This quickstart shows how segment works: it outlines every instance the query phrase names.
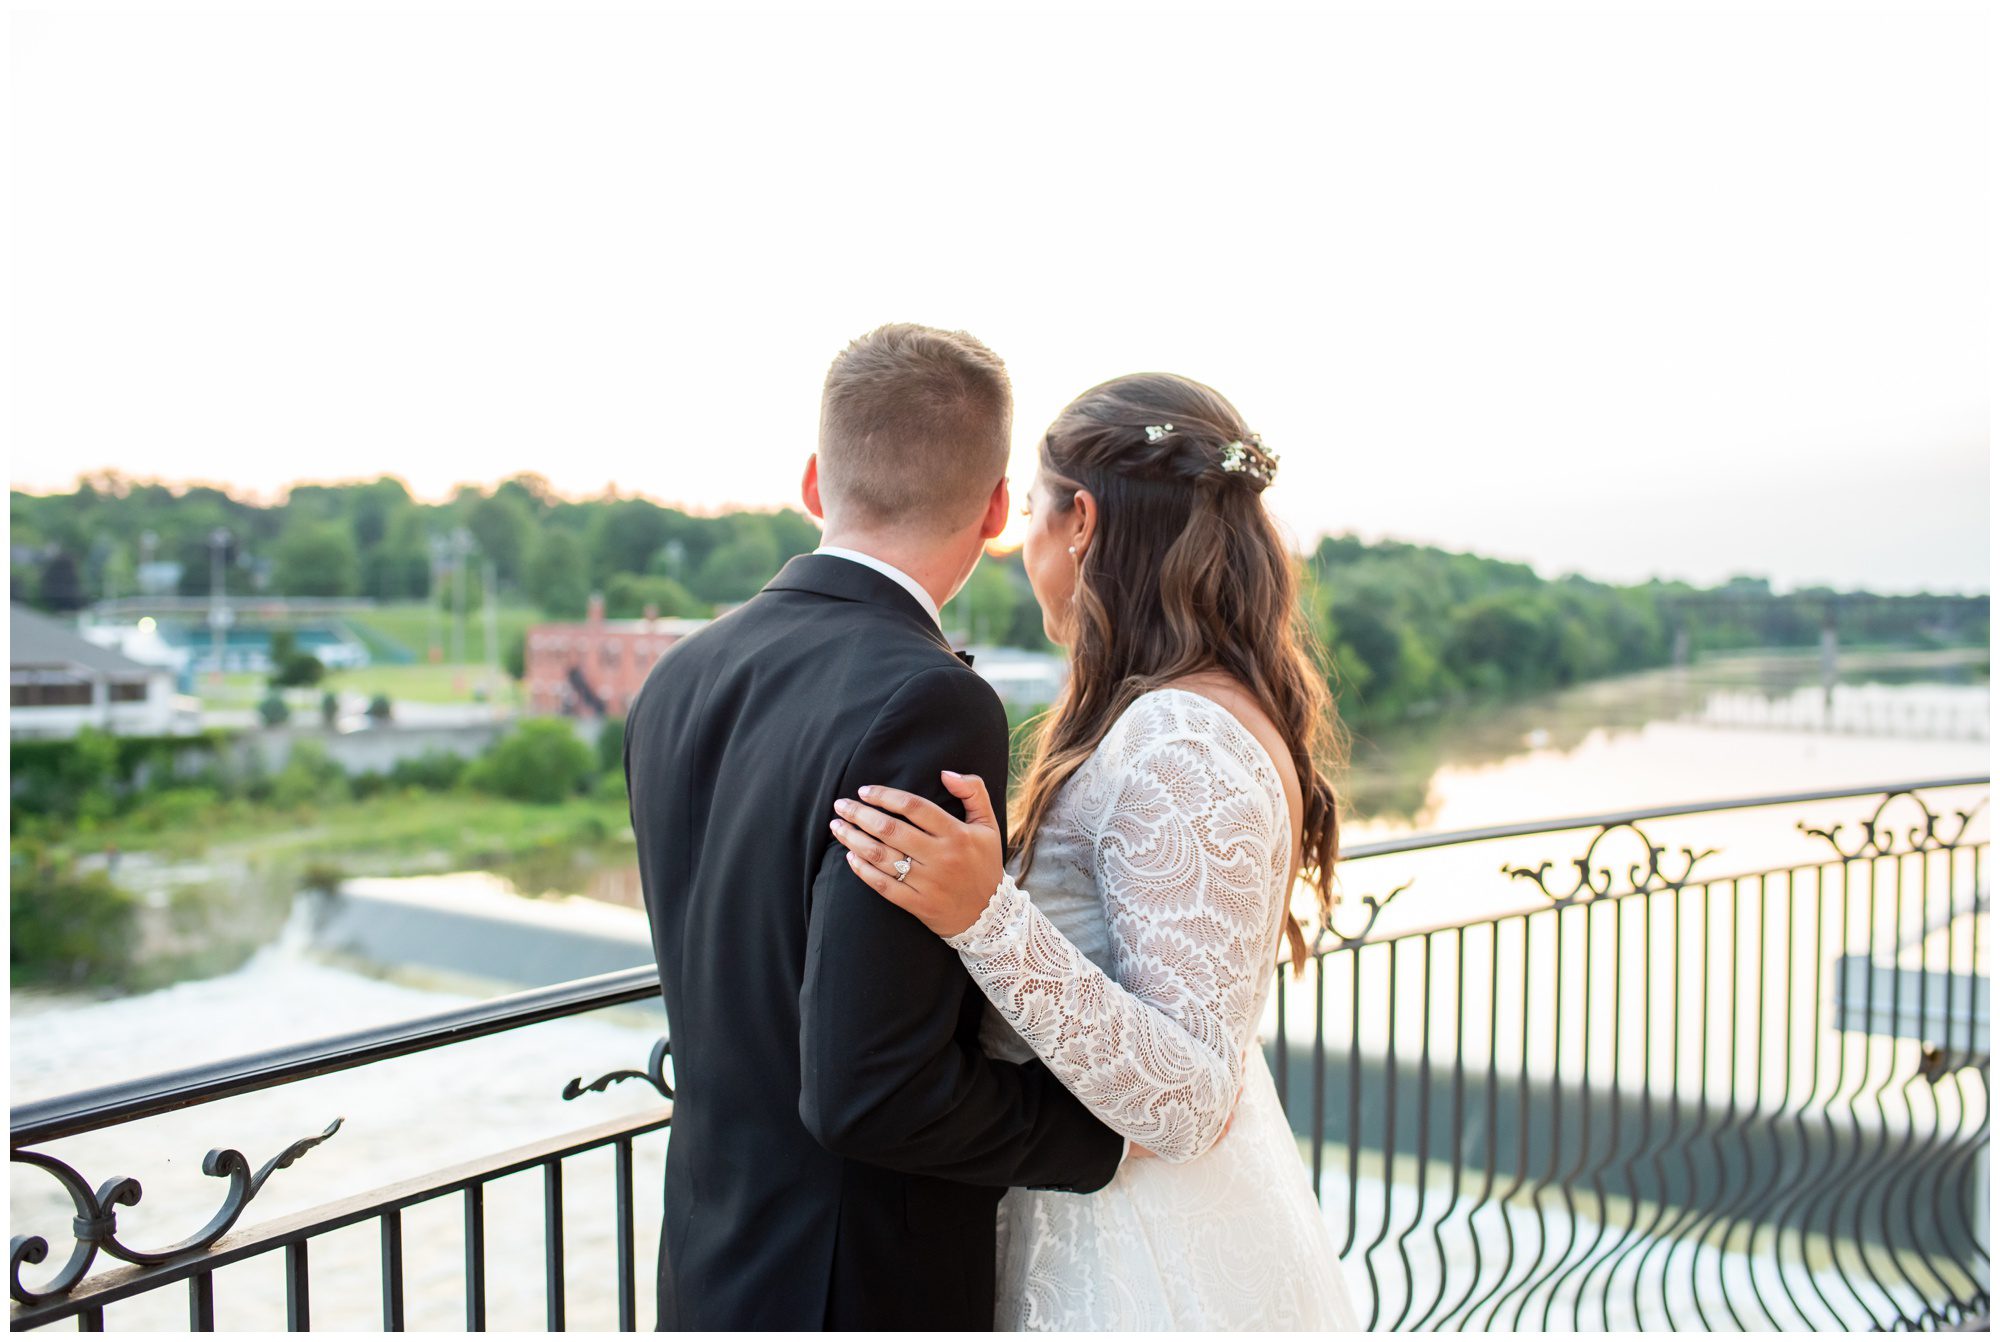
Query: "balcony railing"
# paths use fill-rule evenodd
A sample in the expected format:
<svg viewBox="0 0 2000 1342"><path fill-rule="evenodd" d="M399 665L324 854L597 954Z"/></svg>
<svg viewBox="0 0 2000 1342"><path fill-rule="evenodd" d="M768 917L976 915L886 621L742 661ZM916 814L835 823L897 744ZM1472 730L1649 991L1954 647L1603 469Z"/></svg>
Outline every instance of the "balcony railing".
<svg viewBox="0 0 2000 1342"><path fill-rule="evenodd" d="M1402 1329L1591 1328L1789 1329L1968 1326L1987 1315L1988 978L1982 973L1988 902L1985 777L1967 777L1537 822L1362 845L1343 858L1343 902L1302 977L1281 968L1266 1033L1272 1064L1357 1300L1371 1327ZM152 1251L123 1242L116 1212L141 1200L135 1178L89 1179L42 1147L183 1109L657 997L655 973L641 969L514 995L445 1013L24 1105L11 1111L16 1178L54 1178L76 1207L65 1262L51 1274L47 1238L17 1234L12 1244L13 1327L103 1328L120 1303L179 1289L192 1330L215 1327L217 1272L267 1255L283 1272L284 1327L311 1327L313 1289L376 1298L385 1330L405 1324L408 1214L455 1200L465 1327L486 1326L489 1188L539 1178L545 1326L564 1327L577 1274L565 1251L580 1185L564 1173L609 1151L612 1187L581 1209L610 1223L609 1261L589 1266L621 1329L643 1326L639 1234L662 1218L657 1181L640 1187L634 1151L667 1138L672 1094L665 1040L644 1066L568 1083L571 1099L632 1079L660 1091L659 1106L242 1229L237 1224L265 1184L339 1134L338 1119L253 1167L236 1151L210 1151L203 1172L230 1182L221 1208L186 1240ZM311 1249L327 1237L374 1229L380 1270L314 1282Z"/></svg>

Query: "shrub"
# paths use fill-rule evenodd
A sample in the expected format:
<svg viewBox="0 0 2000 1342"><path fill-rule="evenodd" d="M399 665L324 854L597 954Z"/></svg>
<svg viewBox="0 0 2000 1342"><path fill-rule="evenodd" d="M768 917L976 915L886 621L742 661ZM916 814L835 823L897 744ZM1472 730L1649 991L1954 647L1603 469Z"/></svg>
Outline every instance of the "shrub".
<svg viewBox="0 0 2000 1342"><path fill-rule="evenodd" d="M214 788L202 786L163 789L150 795L133 811L131 819L134 826L152 831L194 831L214 824L223 800Z"/></svg>
<svg viewBox="0 0 2000 1342"><path fill-rule="evenodd" d="M277 805L288 808L346 798L349 791L345 771L331 757L322 743L316 740L302 740L295 743L285 764L272 781L272 798Z"/></svg>
<svg viewBox="0 0 2000 1342"><path fill-rule="evenodd" d="M597 756L598 768L602 771L622 775L624 766L623 757L625 722L624 717L607 717L600 728L597 738Z"/></svg>
<svg viewBox="0 0 2000 1342"><path fill-rule="evenodd" d="M433 791L447 791L457 786L466 773L468 762L462 757L448 751L435 750L397 761L388 775L389 785L404 788L417 788Z"/></svg>
<svg viewBox="0 0 2000 1342"><path fill-rule="evenodd" d="M329 895L337 894L339 887L346 878L346 874L337 864L323 860L316 860L307 863L300 875L298 883L301 890Z"/></svg>
<svg viewBox="0 0 2000 1342"><path fill-rule="evenodd" d="M259 703L257 712L267 727L275 727L283 724L289 719L290 710L282 695L274 689Z"/></svg>
<svg viewBox="0 0 2000 1342"><path fill-rule="evenodd" d="M580 740L569 723L559 718L530 719L497 743L466 772L466 781L478 790L513 799L551 805L575 793L593 768L593 751Z"/></svg>
<svg viewBox="0 0 2000 1342"><path fill-rule="evenodd" d="M79 873L55 863L45 853L18 849L13 852L10 897L10 977L13 982L35 981L73 984L121 980L131 969L137 938L138 903L132 895L116 886L104 872Z"/></svg>
<svg viewBox="0 0 2000 1342"><path fill-rule="evenodd" d="M377 693L371 700L366 711L368 717L378 722L388 722L392 716L392 703L386 694Z"/></svg>
<svg viewBox="0 0 2000 1342"><path fill-rule="evenodd" d="M272 666L270 682L274 688L309 687L320 683L325 674L325 667L315 655L299 648L292 630L279 630L272 635L269 653Z"/></svg>

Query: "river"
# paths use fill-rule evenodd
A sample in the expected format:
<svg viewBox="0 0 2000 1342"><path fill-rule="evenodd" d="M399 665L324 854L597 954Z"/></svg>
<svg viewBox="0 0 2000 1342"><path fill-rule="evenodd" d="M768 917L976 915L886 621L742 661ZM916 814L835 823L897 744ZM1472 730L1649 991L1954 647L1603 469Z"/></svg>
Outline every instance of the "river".
<svg viewBox="0 0 2000 1342"><path fill-rule="evenodd" d="M1837 685L1822 687L1816 657L1756 654L1622 677L1358 742L1344 783L1356 810L1344 833L1347 846L1401 834L1728 797L1986 772L1990 690L1984 656L1856 654L1841 659ZM256 1166L290 1142L344 1118L339 1134L272 1178L245 1220L260 1221L651 1105L653 1092L632 1082L565 1103L563 1083L642 1063L663 1024L655 1009L629 1008L542 1026L50 1144L95 1184L120 1173L139 1177L147 1190L141 1205L120 1212L122 1238L144 1247L178 1240L205 1220L223 1185L198 1171L209 1147L236 1147ZM314 919L303 902L283 936L235 973L117 1000L21 992L12 995L10 1097L16 1103L446 1008L520 986L410 965L326 957L316 943ZM548 894L594 895L593 928L644 938L629 866L599 863L500 876L482 872L378 891L409 904L521 910L513 921L532 931L566 906ZM489 1328L542 1328L540 1181L516 1177L488 1191ZM571 1162L566 1213L571 1328L613 1327L610 1157ZM453 1199L405 1213L410 1328L460 1328L459 1204ZM314 1327L376 1328L376 1232L365 1224L313 1242ZM217 1314L222 1329L265 1328L282 1319L281 1262L268 1256L217 1274ZM1495 856L1479 855L1482 888L1438 867L1391 910L1410 925L1490 913ZM9 1188L13 1232L48 1234L58 1259L68 1250L68 1202L45 1176L17 1167ZM640 1315L647 1324L664 1140L638 1142ZM185 1295L170 1291L108 1310L111 1328L185 1327ZM1744 870L1764 841L1754 826L1720 816L1701 828L1704 847L1721 842ZM1517 843L1503 857L1519 864L1576 856L1574 837ZM1349 896L1403 877L1388 869L1356 872Z"/></svg>

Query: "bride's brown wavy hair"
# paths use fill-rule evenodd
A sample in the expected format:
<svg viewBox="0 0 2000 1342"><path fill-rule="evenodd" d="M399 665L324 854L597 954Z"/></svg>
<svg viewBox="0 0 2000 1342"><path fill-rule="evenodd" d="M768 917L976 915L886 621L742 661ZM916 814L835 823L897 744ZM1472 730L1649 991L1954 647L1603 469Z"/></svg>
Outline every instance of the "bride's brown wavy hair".
<svg viewBox="0 0 2000 1342"><path fill-rule="evenodd" d="M1040 467L1057 507L1068 510L1079 488L1095 496L1099 521L1077 571L1068 683L1037 726L1032 755L1014 802L1013 854L1025 865L1056 794L1138 696L1199 672L1223 672L1246 689L1281 732L1297 771L1304 798L1301 875L1315 890L1322 922L1330 912L1339 842L1338 799L1329 773L1345 760L1345 739L1316 659L1318 646L1299 606L1297 566L1260 497L1267 480L1258 469L1225 469L1225 445L1255 440L1231 402L1210 387L1175 374L1143 373L1118 378L1087 390L1061 411L1040 445ZM1296 970L1308 955L1305 935L1288 906L1285 928ZM1163 424L1172 430L1151 442L1146 428Z"/></svg>

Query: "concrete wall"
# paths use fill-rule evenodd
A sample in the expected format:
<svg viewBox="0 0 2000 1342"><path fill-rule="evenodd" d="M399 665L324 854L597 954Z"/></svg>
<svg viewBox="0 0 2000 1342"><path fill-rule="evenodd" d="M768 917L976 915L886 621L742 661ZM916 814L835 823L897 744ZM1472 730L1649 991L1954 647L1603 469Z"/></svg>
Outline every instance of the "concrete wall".
<svg viewBox="0 0 2000 1342"><path fill-rule="evenodd" d="M231 744L239 759L260 758L265 769L275 771L283 767L296 743L304 739L318 742L347 773L386 772L400 761L433 752L446 752L469 759L479 755L512 726L510 722L486 722L451 726L388 726L350 733L329 732L318 726L287 726L242 732Z"/></svg>

